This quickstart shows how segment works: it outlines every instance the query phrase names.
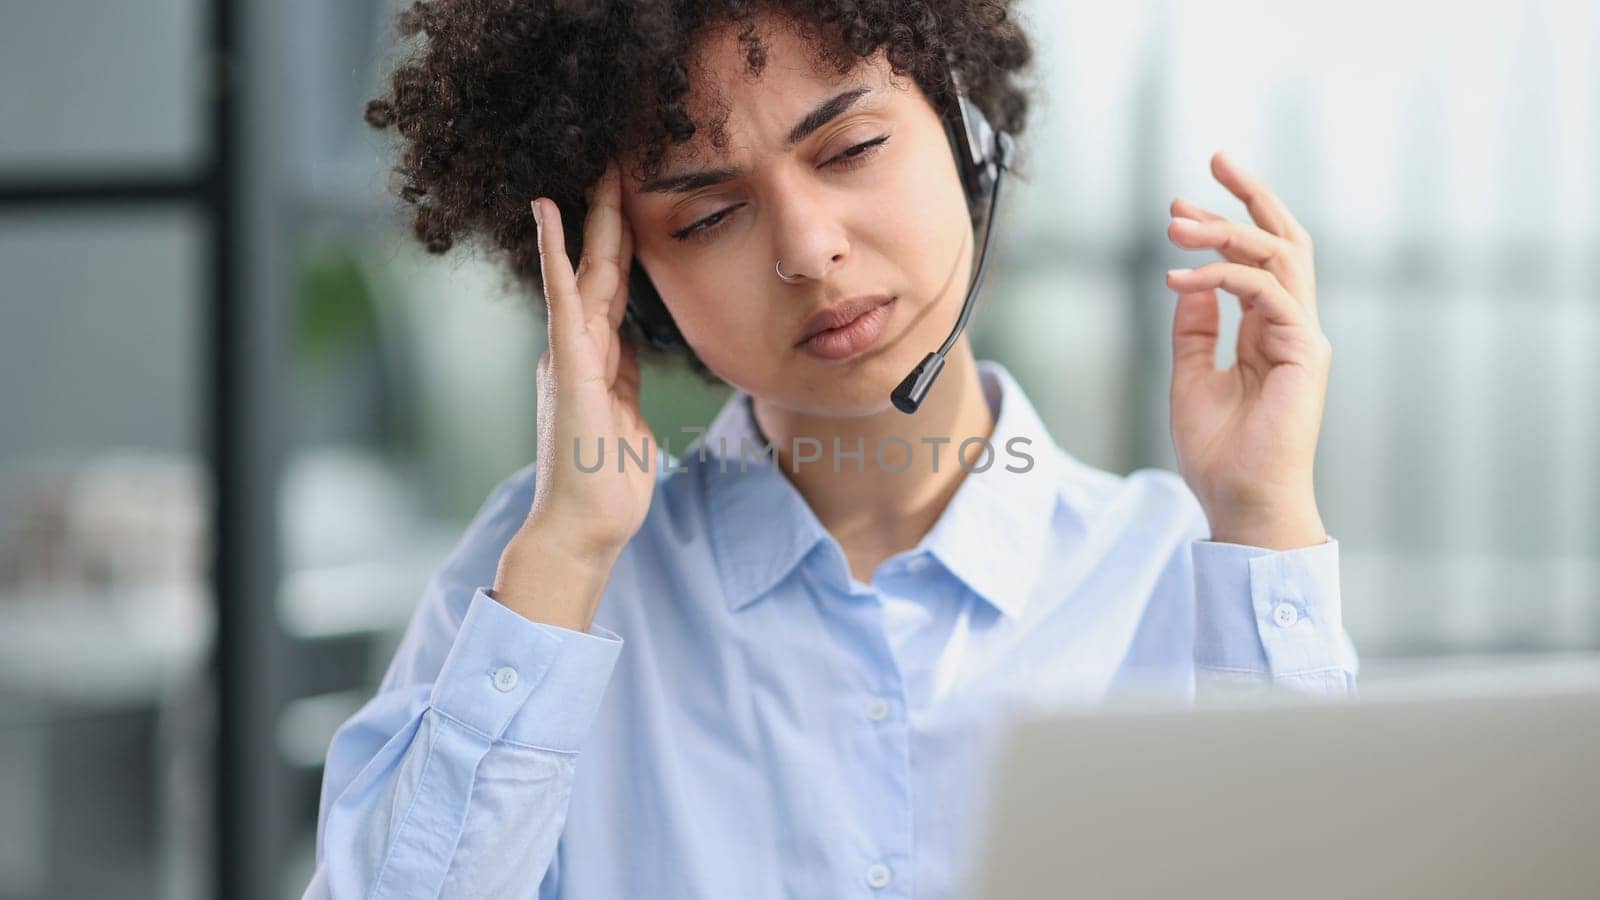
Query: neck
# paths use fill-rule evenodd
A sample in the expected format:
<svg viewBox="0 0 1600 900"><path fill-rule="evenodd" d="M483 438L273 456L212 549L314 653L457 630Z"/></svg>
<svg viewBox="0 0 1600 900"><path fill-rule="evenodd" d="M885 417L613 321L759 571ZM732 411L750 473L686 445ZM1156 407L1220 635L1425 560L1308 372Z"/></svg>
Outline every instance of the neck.
<svg viewBox="0 0 1600 900"><path fill-rule="evenodd" d="M778 408L754 397L753 406L758 427L772 445L780 470L794 485L826 529L855 555L882 557L916 545L937 520L967 473L956 458L961 444L969 438L990 438L995 425L968 341L963 336L951 350L940 378L916 414L906 415L886 402L879 413L856 417L824 417ZM963 458L969 465L981 459L985 447L974 441ZM842 453L864 450L860 458L834 455L835 438ZM882 445L883 467L877 460Z"/></svg>

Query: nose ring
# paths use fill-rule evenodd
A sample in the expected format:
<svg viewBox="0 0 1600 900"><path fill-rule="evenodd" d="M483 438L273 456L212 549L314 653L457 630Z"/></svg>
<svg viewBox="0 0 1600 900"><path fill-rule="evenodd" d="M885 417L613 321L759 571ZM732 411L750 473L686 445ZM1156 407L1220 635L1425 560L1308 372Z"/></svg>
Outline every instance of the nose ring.
<svg viewBox="0 0 1600 900"><path fill-rule="evenodd" d="M775 264L775 269L778 277L786 283L791 283L799 279L802 276L785 276L781 269L781 260L778 260Z"/></svg>

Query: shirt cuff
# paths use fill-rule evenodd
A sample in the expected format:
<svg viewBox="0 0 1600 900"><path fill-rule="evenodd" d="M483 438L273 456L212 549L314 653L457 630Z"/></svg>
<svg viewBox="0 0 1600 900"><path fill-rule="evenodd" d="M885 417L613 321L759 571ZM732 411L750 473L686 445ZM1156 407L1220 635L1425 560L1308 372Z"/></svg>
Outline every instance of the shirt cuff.
<svg viewBox="0 0 1600 900"><path fill-rule="evenodd" d="M1242 672L1263 672L1281 676L1331 670L1356 671L1342 622L1337 540L1330 535L1321 545L1281 550L1196 539L1191 545L1196 583L1196 664L1201 667Z"/></svg>
<svg viewBox="0 0 1600 900"><path fill-rule="evenodd" d="M494 739L564 752L577 752L590 728L624 641L613 632L593 623L587 633L527 619L492 598L482 586L474 594L453 645L434 684L430 704L437 711Z"/></svg>

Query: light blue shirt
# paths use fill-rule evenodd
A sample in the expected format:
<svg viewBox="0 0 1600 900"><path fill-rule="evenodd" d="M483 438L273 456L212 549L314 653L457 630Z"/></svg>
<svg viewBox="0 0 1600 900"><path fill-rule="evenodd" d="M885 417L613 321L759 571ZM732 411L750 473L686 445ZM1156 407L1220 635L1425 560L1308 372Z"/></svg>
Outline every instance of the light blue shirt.
<svg viewBox="0 0 1600 900"><path fill-rule="evenodd" d="M1176 473L1148 467L1123 476L1092 468L1056 446L1014 377L998 362L980 361L981 380L995 418L993 466L967 474L944 512L917 546L884 560L867 585L852 577L842 550L770 457L740 455L741 439L763 446L744 392L734 392L705 434L659 469L649 516L618 560L589 633L529 621L489 597L499 556L532 505L534 467L526 467L497 487L426 591L376 696L339 729L328 752L310 897L763 898L958 897L970 883L991 759L1006 718L1023 706L1084 704L1153 691L1190 701L1212 686L1282 688L1327 697L1353 693L1358 660L1341 622L1337 541L1282 552L1211 541L1202 508ZM1003 451L1023 437L1032 468Z"/></svg>

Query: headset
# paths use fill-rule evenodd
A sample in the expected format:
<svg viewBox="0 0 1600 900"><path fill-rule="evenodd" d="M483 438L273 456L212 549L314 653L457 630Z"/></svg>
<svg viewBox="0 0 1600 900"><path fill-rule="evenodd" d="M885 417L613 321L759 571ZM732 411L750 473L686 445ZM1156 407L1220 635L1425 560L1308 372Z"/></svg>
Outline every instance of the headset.
<svg viewBox="0 0 1600 900"><path fill-rule="evenodd" d="M894 389L891 399L895 407L908 414L915 413L943 367L946 356L967 324L986 272L1003 173L1011 168L1016 146L1010 133L995 130L980 109L969 100L958 73L952 66L949 74L957 92L957 102L943 113L944 126L959 170L974 228L986 216L983 242L975 273L953 330L937 350L929 353ZM646 272L635 260L630 273L628 306L625 315L653 346L666 349L687 345Z"/></svg>

